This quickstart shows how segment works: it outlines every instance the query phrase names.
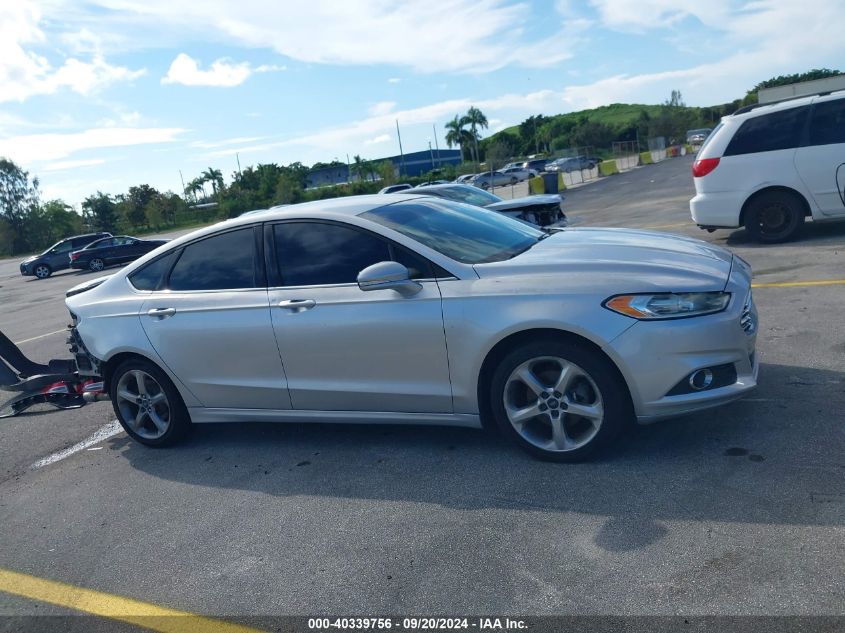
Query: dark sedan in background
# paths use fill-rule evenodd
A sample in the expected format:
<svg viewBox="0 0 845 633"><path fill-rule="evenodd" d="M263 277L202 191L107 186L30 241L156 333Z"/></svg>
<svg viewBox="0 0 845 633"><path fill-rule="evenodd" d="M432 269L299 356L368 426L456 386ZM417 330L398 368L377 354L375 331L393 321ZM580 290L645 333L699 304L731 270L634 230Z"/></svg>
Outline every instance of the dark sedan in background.
<svg viewBox="0 0 845 633"><path fill-rule="evenodd" d="M117 236L106 238L93 242L83 249L70 254L70 266L75 269L88 270L98 272L111 265L129 263L169 241L160 239L144 240L129 236Z"/></svg>
<svg viewBox="0 0 845 633"><path fill-rule="evenodd" d="M534 195L508 200L503 199L493 194L473 186L453 183L443 185L421 186L408 191L399 192L416 195L423 194L474 205L499 212L510 217L542 227L561 227L566 225L566 217L562 209L563 196L558 194L548 194Z"/></svg>
<svg viewBox="0 0 845 633"><path fill-rule="evenodd" d="M106 237L111 237L111 233L101 232L69 237L58 242L40 254L29 257L20 263L20 271L22 276L34 276L40 279L45 279L51 276L54 272L69 268L69 253L81 249L91 243Z"/></svg>

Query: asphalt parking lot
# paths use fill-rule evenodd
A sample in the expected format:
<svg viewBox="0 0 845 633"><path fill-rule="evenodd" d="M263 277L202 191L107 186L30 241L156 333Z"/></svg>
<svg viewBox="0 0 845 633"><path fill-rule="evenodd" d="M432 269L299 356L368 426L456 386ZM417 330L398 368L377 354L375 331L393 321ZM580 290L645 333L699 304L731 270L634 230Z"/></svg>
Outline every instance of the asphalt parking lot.
<svg viewBox="0 0 845 633"><path fill-rule="evenodd" d="M752 396L721 409L636 429L618 449L590 463L572 465L540 463L495 437L464 429L307 425L200 426L185 446L153 451L130 441L122 432L47 466L31 468L38 460L84 440L114 419L109 402L74 411L37 413L0 422L0 567L192 613L241 620L250 615L385 614L845 615L845 264L845 225L807 225L801 240L773 247L750 244L743 230L707 233L691 225L687 204L693 193L689 156L638 169L567 191L565 207L574 225L647 228L693 236L728 247L753 264L759 313L760 387ZM0 329L37 360L66 356L64 290L91 276L67 271L43 282L19 276L16 259L0 261ZM62 614L65 610L0 592L0 615Z"/></svg>

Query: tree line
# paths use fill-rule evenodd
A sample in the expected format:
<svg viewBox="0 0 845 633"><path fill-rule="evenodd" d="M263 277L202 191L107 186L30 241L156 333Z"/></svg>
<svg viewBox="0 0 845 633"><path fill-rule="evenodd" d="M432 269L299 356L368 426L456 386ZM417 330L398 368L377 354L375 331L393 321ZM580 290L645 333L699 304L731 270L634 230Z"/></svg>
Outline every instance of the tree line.
<svg viewBox="0 0 845 633"><path fill-rule="evenodd" d="M38 179L10 160L0 157L0 256L40 251L69 235L85 231L134 232L159 231L233 217L250 210L320 199L371 193L397 181L396 167L389 161L373 162L356 155L349 166L352 183L308 189L308 174L312 170L330 166L347 166L340 162L318 163L310 168L298 162L285 166L273 163L259 164L233 173L227 186L221 171L211 166L186 184L182 196L171 191L161 192L146 183L130 187L126 193L112 195L97 191L84 199L79 213L62 200L41 200ZM660 105L613 104L586 111L552 116L532 115L520 124L482 139L481 132L490 126L486 115L474 105L463 115L458 114L445 125L447 146L461 149L462 165L448 165L417 178L402 177L403 182L418 184L434 178L453 179L457 173L473 172L484 159L499 167L501 163L516 156L547 153L571 147L592 147L600 157L614 141L642 141L655 135L682 142L688 129L716 126L720 118L749 103L755 103L758 89L841 74L839 70L815 69L805 73L775 77L754 86L743 98L711 107L687 107L679 90Z"/></svg>

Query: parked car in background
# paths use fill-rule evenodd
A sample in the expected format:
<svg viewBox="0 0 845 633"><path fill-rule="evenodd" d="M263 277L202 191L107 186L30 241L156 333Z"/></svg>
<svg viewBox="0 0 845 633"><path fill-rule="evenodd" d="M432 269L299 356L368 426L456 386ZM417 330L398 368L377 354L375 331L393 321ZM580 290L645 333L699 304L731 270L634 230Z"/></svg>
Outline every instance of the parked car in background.
<svg viewBox="0 0 845 633"><path fill-rule="evenodd" d="M546 164L549 162L549 159L544 158L542 159L531 159L523 162L520 166L524 169L529 169L534 170L539 173L545 171Z"/></svg>
<svg viewBox="0 0 845 633"><path fill-rule="evenodd" d="M499 171L505 174L515 176L519 182L529 179L538 175L538 171L531 169L525 169L521 167L506 167Z"/></svg>
<svg viewBox="0 0 845 633"><path fill-rule="evenodd" d="M105 232L100 232L70 237L60 241L39 255L30 257L20 263L20 271L22 276L34 276L40 279L45 279L51 276L53 272L70 268L70 252L83 248L96 240L106 237L111 237L111 233Z"/></svg>
<svg viewBox="0 0 845 633"><path fill-rule="evenodd" d="M477 174L474 178L469 181L471 185L487 190L486 189L498 186L512 185L518 183L518 178L512 174L505 174L500 171L488 171Z"/></svg>
<svg viewBox="0 0 845 633"><path fill-rule="evenodd" d="M563 157L547 163L545 169L550 172L562 172L569 173L574 171L589 170L594 169L598 161L586 156L577 156L573 157Z"/></svg>
<svg viewBox="0 0 845 633"><path fill-rule="evenodd" d="M412 185L406 183L397 184L388 186L381 189L378 193L381 194L386 194L393 193L401 191L412 188Z"/></svg>
<svg viewBox="0 0 845 633"><path fill-rule="evenodd" d="M429 182L420 184L415 187L416 188L422 187L439 184L447 184L450 182L449 181L442 179L436 179L438 180L433 180Z"/></svg>
<svg viewBox="0 0 845 633"><path fill-rule="evenodd" d="M70 340L81 373L103 379L119 421L132 440L159 447L182 440L196 422L379 422L497 428L506 438L538 457L558 461L578 460L616 441L630 422L647 423L731 402L755 389L759 365L755 354L756 312L752 301L750 268L727 250L701 241L657 232L594 228L547 233L473 205L408 195L346 197L300 204L259 216L234 219L179 237L159 252L65 298L72 320Z"/></svg>
<svg viewBox="0 0 845 633"><path fill-rule="evenodd" d="M696 225L709 230L745 226L752 239L766 243L784 242L797 234L808 215L816 222L845 219L845 90L776 103L749 106L723 118L701 147L692 168L696 193L690 202L691 215Z"/></svg>
<svg viewBox="0 0 845 633"><path fill-rule="evenodd" d="M87 269L96 272L101 271L108 266L127 263L133 261L169 241L161 239L143 240L129 236L115 236L101 239L93 242L83 249L71 253L69 259L71 268L83 270Z"/></svg>
<svg viewBox="0 0 845 633"><path fill-rule="evenodd" d="M463 184L467 183L478 174L466 174L457 177L454 182L459 184Z"/></svg>
<svg viewBox="0 0 845 633"><path fill-rule="evenodd" d="M481 207L501 213L507 216L545 228L554 227L561 227L566 225L566 217L562 208L563 196L556 194L547 194L535 195L509 200L505 200L491 193L472 186L453 183L451 184L416 188L412 191L402 192L416 195L423 194Z"/></svg>
<svg viewBox="0 0 845 633"><path fill-rule="evenodd" d="M690 144L701 144L705 141L707 137L712 131L710 128L703 128L701 129L696 129L687 131L686 138L686 142Z"/></svg>

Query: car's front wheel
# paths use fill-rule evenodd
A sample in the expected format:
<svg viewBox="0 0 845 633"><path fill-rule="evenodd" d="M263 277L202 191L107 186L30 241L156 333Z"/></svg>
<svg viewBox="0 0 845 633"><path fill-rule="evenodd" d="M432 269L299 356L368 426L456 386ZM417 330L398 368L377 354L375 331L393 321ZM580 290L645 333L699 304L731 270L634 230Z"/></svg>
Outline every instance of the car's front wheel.
<svg viewBox="0 0 845 633"><path fill-rule="evenodd" d="M137 358L125 361L113 372L110 388L110 395L115 413L127 434L137 441L148 446L159 447L173 444L184 438L191 428L190 417L180 395L170 379L163 371L152 363L143 359Z"/></svg>
<svg viewBox="0 0 845 633"><path fill-rule="evenodd" d="M491 406L499 428L518 445L539 458L554 461L575 461L583 459L614 440L632 416L629 393L621 377L609 361L584 345L564 340L549 338L516 348L503 358L494 372L491 387Z"/></svg>
<svg viewBox="0 0 845 633"><path fill-rule="evenodd" d="M45 279L51 276L53 270L46 264L40 264L35 267L34 272L35 276L39 279Z"/></svg>
<svg viewBox="0 0 845 633"><path fill-rule="evenodd" d="M90 270L94 272L98 272L102 271L105 267L105 261L99 258L94 258L89 262L89 266Z"/></svg>
<svg viewBox="0 0 845 633"><path fill-rule="evenodd" d="M802 227L805 217L805 210L801 200L794 194L784 191L770 191L758 195L751 203L746 212L746 228L753 240L762 243L778 243L786 241L794 237Z"/></svg>

